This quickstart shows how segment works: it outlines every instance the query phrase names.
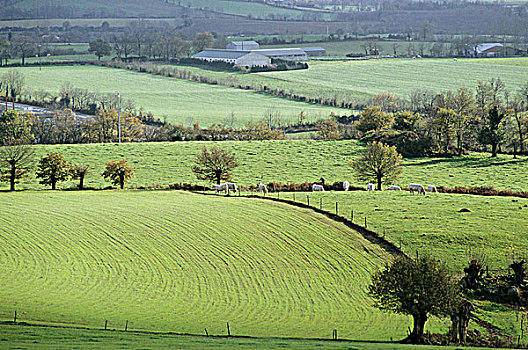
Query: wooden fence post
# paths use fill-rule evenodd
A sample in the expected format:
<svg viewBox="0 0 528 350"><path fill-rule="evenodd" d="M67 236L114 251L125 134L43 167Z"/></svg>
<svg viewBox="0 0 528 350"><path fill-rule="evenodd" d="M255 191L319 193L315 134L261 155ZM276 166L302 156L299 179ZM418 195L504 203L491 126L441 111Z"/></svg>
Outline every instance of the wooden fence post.
<svg viewBox="0 0 528 350"><path fill-rule="evenodd" d="M229 322L225 323L227 324L227 335L228 337L231 336Z"/></svg>
<svg viewBox="0 0 528 350"><path fill-rule="evenodd" d="M206 328L204 328L205 333L207 337L209 336L208 332Z"/></svg>
<svg viewBox="0 0 528 350"><path fill-rule="evenodd" d="M322 198L320 198L320 210L322 210Z"/></svg>
<svg viewBox="0 0 528 350"><path fill-rule="evenodd" d="M354 220L354 213L352 209L351 211L351 222L355 221Z"/></svg>
<svg viewBox="0 0 528 350"><path fill-rule="evenodd" d="M368 228L367 218L365 215L365 228Z"/></svg>
<svg viewBox="0 0 528 350"><path fill-rule="evenodd" d="M293 201L295 202L296 201L295 196L295 190L293 193Z"/></svg>
<svg viewBox="0 0 528 350"><path fill-rule="evenodd" d="M17 310L15 310L14 315L14 323L18 322L17 321Z"/></svg>
<svg viewBox="0 0 528 350"><path fill-rule="evenodd" d="M336 202L336 215L338 215L338 202Z"/></svg>
<svg viewBox="0 0 528 350"><path fill-rule="evenodd" d="M104 330L107 330L107 325L108 321L106 319L105 322Z"/></svg>
<svg viewBox="0 0 528 350"><path fill-rule="evenodd" d="M125 328L124 331L126 332L128 328L128 322L130 321L126 320Z"/></svg>
<svg viewBox="0 0 528 350"><path fill-rule="evenodd" d="M307 204L309 207L310 203L310 199L308 194L307 196Z"/></svg>

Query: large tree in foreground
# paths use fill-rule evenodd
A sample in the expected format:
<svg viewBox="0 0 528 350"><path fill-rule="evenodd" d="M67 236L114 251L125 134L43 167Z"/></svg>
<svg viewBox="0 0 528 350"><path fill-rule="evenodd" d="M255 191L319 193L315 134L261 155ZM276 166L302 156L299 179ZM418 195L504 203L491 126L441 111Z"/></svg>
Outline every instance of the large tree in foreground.
<svg viewBox="0 0 528 350"><path fill-rule="evenodd" d="M31 169L31 165L33 160L34 152L31 146L22 144L14 144L0 147L0 181L4 181L9 182L10 191L14 191L16 186L22 178L26 177Z"/></svg>
<svg viewBox="0 0 528 350"><path fill-rule="evenodd" d="M130 179L134 176L134 168L127 164L127 160L122 160L120 161L115 161L107 162L105 171L101 174L105 179L109 179L114 185L119 185L121 189L124 189L124 184Z"/></svg>
<svg viewBox="0 0 528 350"><path fill-rule="evenodd" d="M238 166L234 155L230 151L219 148L215 146L211 146L209 150L204 145L201 152L197 154L197 157L195 161L195 165L192 167L192 171L196 174L197 178L203 180L207 180L219 184L223 180L228 181L231 177L233 169Z"/></svg>
<svg viewBox="0 0 528 350"><path fill-rule="evenodd" d="M402 167L401 165L402 157L398 152L394 146L389 146L379 142L374 141L367 144L367 150L361 155L359 159L349 162L361 181L376 181L378 190L382 190L382 183L389 183L397 179L402 172Z"/></svg>
<svg viewBox="0 0 528 350"><path fill-rule="evenodd" d="M413 343L422 343L425 324L430 316L448 317L458 305L458 286L449 274L445 266L431 257L425 255L414 259L403 256L398 257L391 263L387 263L383 270L378 271L372 275L372 283L368 286L369 293L376 301L375 306L381 309L401 314L413 316L413 329L406 341Z"/></svg>

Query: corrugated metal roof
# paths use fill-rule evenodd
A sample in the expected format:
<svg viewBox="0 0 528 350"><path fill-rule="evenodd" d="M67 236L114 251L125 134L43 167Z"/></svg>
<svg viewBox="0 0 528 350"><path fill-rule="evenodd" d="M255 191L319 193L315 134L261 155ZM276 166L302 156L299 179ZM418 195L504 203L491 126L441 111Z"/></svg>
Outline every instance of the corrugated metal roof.
<svg viewBox="0 0 528 350"><path fill-rule="evenodd" d="M306 52L299 48L281 48L279 49L267 49L251 50L251 53L252 52L268 56L274 56L295 55L306 55Z"/></svg>
<svg viewBox="0 0 528 350"><path fill-rule="evenodd" d="M255 41L234 41L229 43L229 44L233 44L238 46L247 45L260 45Z"/></svg>
<svg viewBox="0 0 528 350"><path fill-rule="evenodd" d="M321 47L304 47L300 49L303 49L301 50L308 51L325 51L327 50Z"/></svg>
<svg viewBox="0 0 528 350"><path fill-rule="evenodd" d="M207 49L205 50L200 52L192 56L194 58L209 58L230 59L237 59L246 55L250 53L250 51L227 50L221 49Z"/></svg>
<svg viewBox="0 0 528 350"><path fill-rule="evenodd" d="M502 44L498 43L484 43L486 44L481 44L477 45L475 49L477 53L482 53L491 49L497 48L498 49L502 49L504 46Z"/></svg>

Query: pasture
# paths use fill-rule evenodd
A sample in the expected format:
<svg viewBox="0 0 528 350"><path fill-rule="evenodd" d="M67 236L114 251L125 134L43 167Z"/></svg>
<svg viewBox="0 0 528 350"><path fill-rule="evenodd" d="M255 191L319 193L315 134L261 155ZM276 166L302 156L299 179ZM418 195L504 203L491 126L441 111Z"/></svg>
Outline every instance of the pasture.
<svg viewBox="0 0 528 350"><path fill-rule="evenodd" d="M339 342L315 340L285 339L263 338L259 339L243 338L213 338L157 334L119 333L96 330L63 329L47 328L34 328L0 325L0 332L3 336L0 340L0 345L8 349L22 349L54 350L59 348L94 349L113 350L117 348L124 348L132 350L147 350L170 349L206 350L231 349L244 350L255 349L275 350L279 349L298 350L312 350L316 349L329 350L348 350L352 349L363 350L449 350L461 349L457 347L415 346L392 343L368 343L339 341ZM477 348L483 350L486 348Z"/></svg>
<svg viewBox="0 0 528 350"><path fill-rule="evenodd" d="M111 93L120 92L123 100L131 99L139 109L141 106L144 112L152 112L155 117L174 123L189 124L199 122L203 128L214 123L220 123L234 115L235 125L240 127L250 121L257 121L265 118L267 114L272 113L280 115L284 119L297 118L302 110L312 119L327 118L332 111L338 113L346 113L340 109L289 100L251 91L212 85L124 70L92 66L80 66L28 67L17 68L24 74L27 88L31 90L42 90L55 94L69 81L74 87L85 88L97 93ZM5 72L2 68L0 74Z"/></svg>
<svg viewBox="0 0 528 350"><path fill-rule="evenodd" d="M440 92L464 87L475 89L479 80L486 81L492 78L500 78L509 90L515 91L528 82L528 58L470 59L459 59L455 62L451 59L417 59L397 58L393 59L345 60L340 61L318 60L309 61L309 69L280 72L266 72L249 74L222 72L192 67L181 67L197 74L214 78L225 83L233 83L253 86L255 90L264 85L271 89L278 89L312 97L336 98L351 101L372 97L379 93L391 93L402 98L409 99L411 92L419 89ZM307 46L318 46L312 43Z"/></svg>
<svg viewBox="0 0 528 350"><path fill-rule="evenodd" d="M100 175L104 170L105 162L125 158L136 168L136 175L132 182L132 186L164 186L181 182L207 184L197 180L191 169L197 154L203 146L216 145L233 151L241 165L233 170L233 180L242 185L255 185L261 182L293 182L297 183L316 182L323 176L327 183L347 180L354 186L364 187L365 183L357 181L348 162L358 156L365 146L355 140L328 141L306 140L278 140L274 141L181 142L102 144L56 145L46 145L34 146L36 151L36 164L38 159L50 151L63 153L66 160L83 165L91 165L84 185L97 188L108 186ZM403 175L396 184L407 187L410 182L429 183L444 187L465 186L492 186L498 189L506 189L518 191L528 191L528 186L525 175L528 170L528 157L520 157L514 160L512 156L500 155L493 160L488 153L472 153L468 156L449 158L423 158L405 159ZM43 189L32 173L30 178L24 179L17 189ZM72 181L58 184L58 188L74 188L77 184ZM0 183L0 189L8 189L7 183Z"/></svg>
<svg viewBox="0 0 528 350"><path fill-rule="evenodd" d="M110 329L123 329L128 319L128 329L198 334L203 334L206 327L210 335L225 335L228 321L233 335L328 338L333 329L338 329L341 338L379 340L404 337L411 320L406 317L385 314L371 306L373 301L365 294L371 272L390 258L388 254L345 226L309 209L299 209L289 205L241 197L206 196L176 191L88 191L84 192L25 192L0 194L0 279L4 282L0 292L0 320L12 319L13 311L18 309L18 320L102 328L106 319ZM429 330L446 330L442 323L434 321L427 325Z"/></svg>
<svg viewBox="0 0 528 350"><path fill-rule="evenodd" d="M528 208L528 199L505 197L489 197L453 194L429 193L425 196L411 196L408 191L376 191L332 192L296 193L296 201L306 203L308 195L311 206L335 213L335 202L339 203L338 208L340 215L349 219L353 210L355 223L364 226L366 216L368 228L383 235L397 246L401 243L402 250L411 255L428 253L448 263L450 270L457 273L462 273L463 269L472 258L484 258L491 270L506 273L514 252L516 257L525 256L528 251L528 243L525 237L525 225ZM293 193L281 193L280 198L293 200ZM469 209L471 212L460 212L461 209Z"/></svg>

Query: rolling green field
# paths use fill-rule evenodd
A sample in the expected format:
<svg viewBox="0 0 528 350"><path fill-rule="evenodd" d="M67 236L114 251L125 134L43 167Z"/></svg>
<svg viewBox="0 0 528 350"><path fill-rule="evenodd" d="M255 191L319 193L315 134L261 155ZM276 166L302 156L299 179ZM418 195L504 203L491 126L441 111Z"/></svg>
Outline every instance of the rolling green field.
<svg viewBox="0 0 528 350"><path fill-rule="evenodd" d="M74 87L84 88L101 93L113 93L120 91L122 98L134 101L137 107L143 107L144 112L151 111L157 117L175 123L199 122L203 126L209 126L213 123L221 123L233 113L235 117L235 125L241 126L250 121L262 120L268 112L278 113L285 120L289 118L296 118L302 110L311 118L315 119L328 117L332 111L344 114L344 110L279 98L251 91L231 88L151 75L124 70L91 66L60 66L58 67L31 67L17 68L24 74L26 83L29 89L36 90L44 90L57 94L66 82L71 82ZM0 74L4 73L4 69L0 69Z"/></svg>
<svg viewBox="0 0 528 350"><path fill-rule="evenodd" d="M388 254L345 226L307 209L299 209L282 203L264 202L258 199L206 196L175 191L89 191L85 192L25 192L0 194L0 279L4 282L0 292L0 319L10 319L17 308L19 321L35 321L102 328L106 319L110 329L123 329L128 319L128 329L203 334L205 327L211 335L225 335L228 321L233 335L328 338L333 329L338 329L341 338L379 340L404 337L409 324L409 318L385 314L371 306L373 301L365 294L371 272L390 258ZM429 324L429 330L446 330L437 320Z"/></svg>
<svg viewBox="0 0 528 350"><path fill-rule="evenodd" d="M178 4L185 7L202 9L215 11L216 12L244 16L250 16L254 18L260 18L285 17L292 19L298 19L307 14L315 13L311 11L302 11L298 10L272 6L261 3L240 1L224 0L171 0L168 2Z"/></svg>
<svg viewBox="0 0 528 350"><path fill-rule="evenodd" d="M261 182L293 182L298 183L319 181L322 176L329 183L347 180L353 185L366 187L365 183L356 180L348 163L364 149L360 143L352 140L330 141L302 140L286 140L282 141L184 142L101 144L35 146L37 160L50 151L62 152L66 160L79 164L91 165L84 185L98 188L110 185L100 175L104 170L105 162L125 158L136 168L136 176L132 181L131 186L146 186L167 185L181 182L207 184L196 179L191 169L196 155L204 145L208 146L215 145L234 151L240 166L233 171L233 180L240 185L255 185ZM450 158L427 158L405 159L403 175L396 183L405 187L411 182L451 187L458 186L492 186L498 189L508 189L518 191L528 191L526 176L528 169L528 157L521 157L514 159L510 156L500 155L493 160L488 153L473 153L469 156ZM24 179L17 189L44 189L31 174L30 178ZM59 188L71 188L78 185L72 181L57 185ZM0 189L8 189L7 183L0 183Z"/></svg>
<svg viewBox="0 0 528 350"><path fill-rule="evenodd" d="M4 349L22 349L55 350L59 348L92 349L104 349L113 350L118 348L136 350L181 349L196 350L241 349L239 350L258 349L274 350L279 349L294 349L311 350L315 349L334 350L349 350L353 349L362 350L445 350L462 349L458 347L417 346L386 343L370 343L339 341L299 340L265 338L259 339L237 338L213 338L184 336L123 333L119 333L90 330L19 327L15 326L0 326L1 335L0 344ZM477 348L483 350L486 348Z"/></svg>
<svg viewBox="0 0 528 350"><path fill-rule="evenodd" d="M418 89L426 89L436 92L455 90L461 87L476 88L478 80L488 81L492 78L500 78L505 82L507 89L516 90L528 82L528 58L470 59L460 59L456 62L451 59L381 59L330 61L326 60L310 61L308 69L282 72L268 72L248 74L220 72L198 68L184 67L198 74L213 77L219 81L234 82L238 84L250 85L256 88L264 84L271 89L281 89L312 97L336 97L348 100L354 100L373 96L379 93L389 92L397 96L409 99L410 93Z"/></svg>

